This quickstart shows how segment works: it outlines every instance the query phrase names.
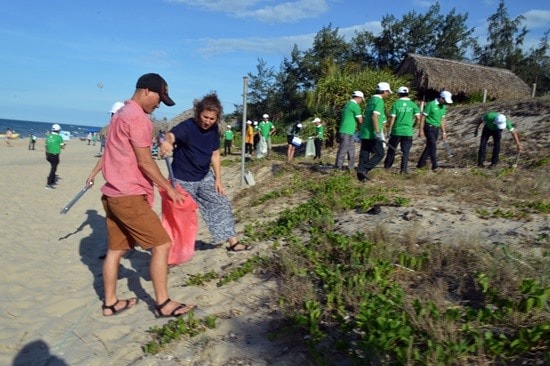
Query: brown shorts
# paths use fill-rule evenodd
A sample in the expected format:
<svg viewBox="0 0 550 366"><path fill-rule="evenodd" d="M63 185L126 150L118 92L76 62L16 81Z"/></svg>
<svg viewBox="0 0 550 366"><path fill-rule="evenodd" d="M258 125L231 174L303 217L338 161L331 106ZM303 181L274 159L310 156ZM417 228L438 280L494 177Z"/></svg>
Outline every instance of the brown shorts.
<svg viewBox="0 0 550 366"><path fill-rule="evenodd" d="M172 242L162 225L159 217L152 209L149 204L145 195L117 197L109 197L102 195L102 201L106 214L106 222L108 237L108 248L111 250L122 250L131 249L137 244L146 249L166 244Z"/></svg>

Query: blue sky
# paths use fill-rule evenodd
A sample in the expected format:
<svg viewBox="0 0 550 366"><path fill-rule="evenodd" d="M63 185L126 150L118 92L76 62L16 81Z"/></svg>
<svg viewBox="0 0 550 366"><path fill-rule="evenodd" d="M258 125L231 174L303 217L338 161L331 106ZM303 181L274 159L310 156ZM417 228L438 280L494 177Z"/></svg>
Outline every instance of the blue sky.
<svg viewBox="0 0 550 366"><path fill-rule="evenodd" d="M339 28L340 34L351 38L356 30L367 29L378 33L383 15L393 14L398 18L410 11L425 12L435 1L405 0L368 1L322 0L277 1L273 0L99 0L88 1L68 0L18 0L3 3L0 21L0 118L101 126L108 122L110 106L116 101L131 97L138 77L144 73L157 72L167 80L172 98L177 102L175 107L162 106L154 112L156 118L170 118L190 108L193 100L213 90L217 91L227 113L232 112L235 104L242 104L243 78L250 72L255 75L259 57L277 70L284 57L288 57L295 43L302 52L311 46L313 37L325 26ZM506 5L510 17L525 16L529 33L526 40L527 48L537 44L545 30L550 29L550 6L548 0L507 0ZM447 14L454 6L459 13L468 13L469 26L476 27L480 42L486 39L487 19L498 8L498 0L471 0L459 1L441 0L441 14Z"/></svg>

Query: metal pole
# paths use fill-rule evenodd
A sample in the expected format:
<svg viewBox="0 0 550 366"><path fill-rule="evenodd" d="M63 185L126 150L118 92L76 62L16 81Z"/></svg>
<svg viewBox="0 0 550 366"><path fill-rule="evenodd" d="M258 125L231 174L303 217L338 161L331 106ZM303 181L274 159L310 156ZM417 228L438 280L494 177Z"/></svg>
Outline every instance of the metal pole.
<svg viewBox="0 0 550 366"><path fill-rule="evenodd" d="M243 104L242 127L242 144L241 151L241 186L245 186L245 155L246 151L245 146L246 127L247 113L247 90L248 78L246 75L243 79Z"/></svg>

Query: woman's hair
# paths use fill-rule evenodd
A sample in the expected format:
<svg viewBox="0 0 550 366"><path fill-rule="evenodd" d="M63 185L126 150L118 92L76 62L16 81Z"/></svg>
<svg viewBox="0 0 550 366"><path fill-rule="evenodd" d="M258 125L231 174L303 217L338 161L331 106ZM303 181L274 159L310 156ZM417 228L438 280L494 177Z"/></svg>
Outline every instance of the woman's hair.
<svg viewBox="0 0 550 366"><path fill-rule="evenodd" d="M195 99L194 104L194 118L198 121L201 113L206 110L216 112L217 116L217 123L223 114L223 108L219 99L216 92L212 92L204 96L201 100Z"/></svg>

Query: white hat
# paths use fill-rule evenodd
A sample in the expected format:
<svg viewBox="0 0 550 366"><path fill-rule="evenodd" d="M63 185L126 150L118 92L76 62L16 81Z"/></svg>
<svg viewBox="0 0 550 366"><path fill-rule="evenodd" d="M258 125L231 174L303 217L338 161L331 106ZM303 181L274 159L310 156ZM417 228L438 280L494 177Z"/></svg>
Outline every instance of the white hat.
<svg viewBox="0 0 550 366"><path fill-rule="evenodd" d="M251 125L252 123L252 121L248 120L247 120L246 124L247 124Z"/></svg>
<svg viewBox="0 0 550 366"><path fill-rule="evenodd" d="M297 126L298 128L302 128L302 124L300 123L298 123Z"/></svg>
<svg viewBox="0 0 550 366"><path fill-rule="evenodd" d="M317 117L316 116L312 122L314 123L321 122L321 119Z"/></svg>
<svg viewBox="0 0 550 366"><path fill-rule="evenodd" d="M364 95L362 91L355 91L352 93L352 97L357 97L364 98Z"/></svg>
<svg viewBox="0 0 550 366"><path fill-rule="evenodd" d="M256 127L258 125L258 121L254 121L253 123Z"/></svg>
<svg viewBox="0 0 550 366"><path fill-rule="evenodd" d="M61 126L58 124L53 124L51 130L54 131L59 131L61 130Z"/></svg>
<svg viewBox="0 0 550 366"><path fill-rule="evenodd" d="M403 86L402 86L398 88L397 91L398 94L407 94L409 93L409 89L407 87Z"/></svg>
<svg viewBox="0 0 550 366"><path fill-rule="evenodd" d="M381 82L377 84L376 90L379 91L389 91L387 92L392 93L389 83L385 82Z"/></svg>
<svg viewBox="0 0 550 366"><path fill-rule="evenodd" d="M123 102L115 102L112 106L110 113L115 113L121 108L125 105L124 104Z"/></svg>
<svg viewBox="0 0 550 366"><path fill-rule="evenodd" d="M497 128L501 130L505 128L506 126L506 118L504 114L498 114L495 119L494 122Z"/></svg>
<svg viewBox="0 0 550 366"><path fill-rule="evenodd" d="M232 128L231 125L227 125L227 128L230 129Z"/></svg>
<svg viewBox="0 0 550 366"><path fill-rule="evenodd" d="M444 98L445 102L449 104L452 104L453 102L451 96L452 98L452 94L448 91L443 91L440 93L440 97L443 98Z"/></svg>
<svg viewBox="0 0 550 366"><path fill-rule="evenodd" d="M269 115L267 114L263 114L262 118L269 118Z"/></svg>

